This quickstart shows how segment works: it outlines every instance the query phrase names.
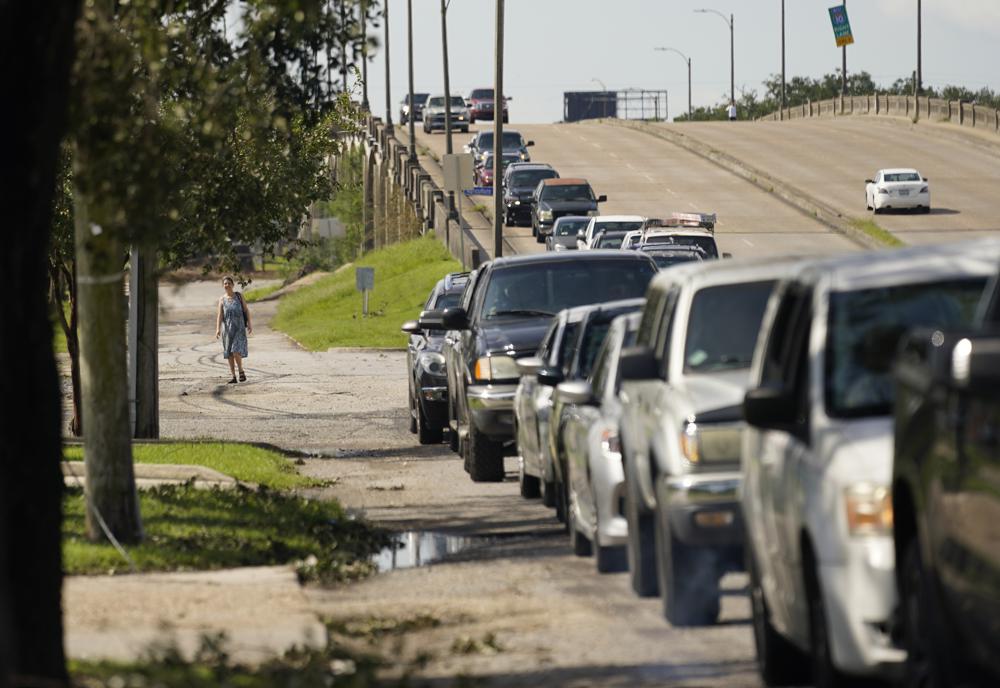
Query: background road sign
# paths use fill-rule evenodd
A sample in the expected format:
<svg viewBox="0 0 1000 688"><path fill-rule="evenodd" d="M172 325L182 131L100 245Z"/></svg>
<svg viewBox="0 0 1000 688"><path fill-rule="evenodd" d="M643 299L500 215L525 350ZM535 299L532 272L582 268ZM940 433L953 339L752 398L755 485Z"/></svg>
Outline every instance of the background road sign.
<svg viewBox="0 0 1000 688"><path fill-rule="evenodd" d="M846 5L839 5L829 8L829 12L835 36L837 48L853 44L854 41L847 13Z"/></svg>

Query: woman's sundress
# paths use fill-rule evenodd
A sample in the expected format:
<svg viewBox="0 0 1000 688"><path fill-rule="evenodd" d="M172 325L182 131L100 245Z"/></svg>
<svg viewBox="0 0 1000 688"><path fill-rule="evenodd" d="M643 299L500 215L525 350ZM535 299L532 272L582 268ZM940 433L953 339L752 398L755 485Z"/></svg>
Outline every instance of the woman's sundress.
<svg viewBox="0 0 1000 688"><path fill-rule="evenodd" d="M225 358L229 358L234 354L238 354L245 359L248 355L248 347L242 300L240 296L234 294L234 298L222 297L223 311L223 323L222 340Z"/></svg>

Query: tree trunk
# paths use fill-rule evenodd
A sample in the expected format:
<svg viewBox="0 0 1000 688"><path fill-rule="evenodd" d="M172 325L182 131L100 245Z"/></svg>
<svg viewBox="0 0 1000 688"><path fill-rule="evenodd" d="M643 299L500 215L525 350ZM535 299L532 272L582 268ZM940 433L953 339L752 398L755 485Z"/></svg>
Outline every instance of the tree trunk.
<svg viewBox="0 0 1000 688"><path fill-rule="evenodd" d="M104 539L100 519L119 541L129 543L141 541L142 533L132 461L125 338L124 301L123 247L115 232L101 223L110 213L77 187L74 191L74 212L81 367L82 412L87 424L84 443L87 500L87 535L93 540ZM74 164L80 169L86 169L87 161L86 152L78 148Z"/></svg>
<svg viewBox="0 0 1000 688"><path fill-rule="evenodd" d="M60 396L52 343L52 328L46 301L47 253L60 143L65 127L69 74L73 59L73 31L79 3L68 0L0 0L0 86L4 93L17 94L17 106L6 108L11 136L0 162L0 214L5 222L4 250L0 252L0 280L9 287L0 301L0 368L0 397L6 401L0 420L0 667L0 687L15 685L68 684L62 638L61 591L62 573L60 524L63 486L61 471Z"/></svg>
<svg viewBox="0 0 1000 688"><path fill-rule="evenodd" d="M158 409L158 312L157 253L154 247L133 247L130 260L129 337L129 378L132 384L131 397L134 401L132 437L136 438L155 439L159 437Z"/></svg>

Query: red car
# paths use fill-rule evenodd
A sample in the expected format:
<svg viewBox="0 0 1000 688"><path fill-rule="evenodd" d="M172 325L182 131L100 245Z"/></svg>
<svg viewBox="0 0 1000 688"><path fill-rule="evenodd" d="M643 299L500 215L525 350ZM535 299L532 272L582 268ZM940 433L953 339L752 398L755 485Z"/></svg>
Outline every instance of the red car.
<svg viewBox="0 0 1000 688"><path fill-rule="evenodd" d="M493 154L488 154L482 164L478 165L474 168L474 180L477 185L482 186L493 186ZM520 162L519 156L515 154L504 154L502 160L502 167L501 174L511 162Z"/></svg>
<svg viewBox="0 0 1000 688"><path fill-rule="evenodd" d="M495 103L494 88L480 88L478 89L473 89L467 99L470 115L470 123L475 123L477 120L494 121ZM508 122L508 109L507 104L508 98L503 98L503 111L502 116L504 124Z"/></svg>

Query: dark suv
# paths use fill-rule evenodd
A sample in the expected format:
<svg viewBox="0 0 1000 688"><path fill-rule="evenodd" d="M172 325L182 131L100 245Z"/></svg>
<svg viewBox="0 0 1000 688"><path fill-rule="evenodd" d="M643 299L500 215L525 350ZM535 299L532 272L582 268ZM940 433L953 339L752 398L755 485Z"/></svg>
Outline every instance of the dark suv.
<svg viewBox="0 0 1000 688"><path fill-rule="evenodd" d="M401 328L403 332L409 334L406 365L408 373L408 402L410 417L410 432L417 433L420 444L432 444L441 443L448 420L447 409L447 380L444 357L442 351L444 341L443 332L423 331L417 321L407 321ZM463 291L468 281L468 273L450 273L439 281L431 292L424 306L424 310L444 309L458 305Z"/></svg>
<svg viewBox="0 0 1000 688"><path fill-rule="evenodd" d="M548 253L497 259L478 268L464 292L461 307L425 312L419 323L424 330L447 330L445 353L448 381L450 425L457 432L458 446L452 446L463 455L465 466L474 481L501 481L504 476L503 457L507 448L513 451L514 429L513 401L520 375L516 360L535 354L554 314L566 308L612 300L642 297L657 268L650 258L637 252L591 251L584 255Z"/></svg>
<svg viewBox="0 0 1000 688"><path fill-rule="evenodd" d="M414 121L421 121L424 106L430 95L429 93L414 93L413 103L412 108L409 103L409 94L404 95L403 99L400 104L399 120L401 124L407 124L411 111Z"/></svg>
<svg viewBox="0 0 1000 688"><path fill-rule="evenodd" d="M531 160L527 150L528 147L534 146L534 141L526 141L518 131L503 131L502 136L502 147L504 155L515 154L521 162L527 162ZM494 131L479 131L466 146L466 152L473 154L475 163L481 163L486 156L494 153Z"/></svg>
<svg viewBox="0 0 1000 688"><path fill-rule="evenodd" d="M503 185L504 225L514 225L526 221L530 222L531 216L531 205L533 193L539 182L545 179L559 179L559 173L551 166L547 164L531 163L515 163L509 166L504 174Z"/></svg>
<svg viewBox="0 0 1000 688"><path fill-rule="evenodd" d="M540 242L544 242L546 237L551 231L554 221L560 217L570 215L591 216L598 215L598 204L607 201L605 194L595 198L592 188L585 179L575 178L541 180L534 191L532 198L532 234Z"/></svg>

